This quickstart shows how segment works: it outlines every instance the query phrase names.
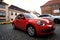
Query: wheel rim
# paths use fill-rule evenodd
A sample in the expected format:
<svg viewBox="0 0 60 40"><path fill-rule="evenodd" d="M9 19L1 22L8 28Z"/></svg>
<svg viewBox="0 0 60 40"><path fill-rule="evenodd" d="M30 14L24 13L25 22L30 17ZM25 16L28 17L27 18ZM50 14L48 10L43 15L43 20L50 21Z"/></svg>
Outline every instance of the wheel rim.
<svg viewBox="0 0 60 40"><path fill-rule="evenodd" d="M28 33L31 37L32 36L36 33L35 32L34 28L30 26L28 29Z"/></svg>

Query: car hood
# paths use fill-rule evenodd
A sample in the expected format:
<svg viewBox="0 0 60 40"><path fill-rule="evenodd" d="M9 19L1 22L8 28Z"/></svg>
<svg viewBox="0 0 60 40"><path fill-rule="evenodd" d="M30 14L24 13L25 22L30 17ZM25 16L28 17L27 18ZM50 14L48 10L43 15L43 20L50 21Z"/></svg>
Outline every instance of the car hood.
<svg viewBox="0 0 60 40"><path fill-rule="evenodd" d="M55 18L60 18L60 16L52 16Z"/></svg>
<svg viewBox="0 0 60 40"><path fill-rule="evenodd" d="M35 19L29 18L29 21L36 21L34 22L39 21L43 21L44 22L49 23L49 19L39 18Z"/></svg>

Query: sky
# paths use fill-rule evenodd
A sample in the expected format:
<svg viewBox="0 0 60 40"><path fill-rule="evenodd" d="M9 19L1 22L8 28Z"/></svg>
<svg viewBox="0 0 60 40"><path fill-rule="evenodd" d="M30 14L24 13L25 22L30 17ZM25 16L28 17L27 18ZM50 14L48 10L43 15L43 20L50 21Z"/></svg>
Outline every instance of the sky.
<svg viewBox="0 0 60 40"><path fill-rule="evenodd" d="M8 3L10 6L11 4L21 8L29 11L35 11L41 14L41 10L40 6L44 5L47 1L50 1L48 0L4 0L4 2Z"/></svg>

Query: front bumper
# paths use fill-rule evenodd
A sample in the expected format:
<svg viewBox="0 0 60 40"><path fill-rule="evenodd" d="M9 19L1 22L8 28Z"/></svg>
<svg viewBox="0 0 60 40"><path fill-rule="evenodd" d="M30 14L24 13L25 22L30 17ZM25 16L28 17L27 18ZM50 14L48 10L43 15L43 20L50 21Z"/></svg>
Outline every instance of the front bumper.
<svg viewBox="0 0 60 40"><path fill-rule="evenodd" d="M40 32L43 33L47 33L51 32L55 30L55 28L52 28L48 29L44 29Z"/></svg>
<svg viewBox="0 0 60 40"><path fill-rule="evenodd" d="M54 33L55 28L54 25L45 25L44 27L38 26L37 25L36 32L37 30L37 35L47 35L53 33Z"/></svg>
<svg viewBox="0 0 60 40"><path fill-rule="evenodd" d="M48 35L54 33L55 28L51 28L49 29L44 29L37 31L37 35Z"/></svg>

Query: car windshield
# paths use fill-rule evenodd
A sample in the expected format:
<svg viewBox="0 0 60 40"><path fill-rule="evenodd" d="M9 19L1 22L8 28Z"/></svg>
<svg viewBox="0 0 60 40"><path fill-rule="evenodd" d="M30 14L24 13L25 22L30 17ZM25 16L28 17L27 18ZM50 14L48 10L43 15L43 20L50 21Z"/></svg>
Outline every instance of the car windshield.
<svg viewBox="0 0 60 40"><path fill-rule="evenodd" d="M38 17L32 13L27 13L25 14L26 18L32 18L37 19Z"/></svg>

